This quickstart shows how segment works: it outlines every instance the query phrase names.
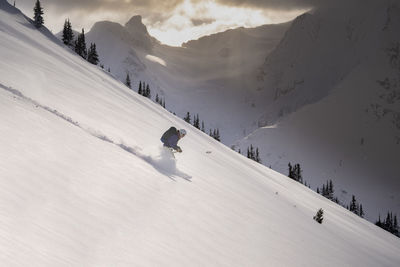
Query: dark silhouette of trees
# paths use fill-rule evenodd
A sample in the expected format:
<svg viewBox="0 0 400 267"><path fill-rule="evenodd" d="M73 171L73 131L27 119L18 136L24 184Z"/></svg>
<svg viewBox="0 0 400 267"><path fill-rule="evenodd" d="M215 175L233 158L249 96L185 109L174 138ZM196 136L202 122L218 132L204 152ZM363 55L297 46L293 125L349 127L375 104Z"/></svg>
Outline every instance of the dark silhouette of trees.
<svg viewBox="0 0 400 267"><path fill-rule="evenodd" d="M92 64L97 65L99 61L98 54L96 49L96 45L95 43L91 43L88 53L87 60L89 62Z"/></svg>
<svg viewBox="0 0 400 267"><path fill-rule="evenodd" d="M75 48L74 48L76 53L82 57L82 58L87 59L87 51L85 37L84 29L83 28L81 34L78 35L77 40L75 40Z"/></svg>
<svg viewBox="0 0 400 267"><path fill-rule="evenodd" d="M37 0L34 7L33 12L34 10L34 16L33 18L35 27L37 28L41 28L42 27L44 23L43 14L44 14L43 9L39 0Z"/></svg>
<svg viewBox="0 0 400 267"><path fill-rule="evenodd" d="M127 73L125 81L125 85L129 88L131 88L131 82L130 78L129 73Z"/></svg>
<svg viewBox="0 0 400 267"><path fill-rule="evenodd" d="M74 36L71 23L69 19L66 19L64 24L63 31L62 40L64 44L68 46L72 46L73 44L73 40Z"/></svg>

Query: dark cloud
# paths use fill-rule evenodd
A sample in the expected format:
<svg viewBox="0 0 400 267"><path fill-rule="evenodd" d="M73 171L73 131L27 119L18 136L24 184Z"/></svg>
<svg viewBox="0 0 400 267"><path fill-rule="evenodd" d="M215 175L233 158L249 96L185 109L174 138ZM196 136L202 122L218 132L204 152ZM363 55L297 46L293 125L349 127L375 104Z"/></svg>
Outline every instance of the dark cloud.
<svg viewBox="0 0 400 267"><path fill-rule="evenodd" d="M166 10L170 10L174 9L177 5L181 4L185 0L161 0L163 1L155 0L41 0L42 6L62 14L70 12L78 12L82 13L83 11L87 12L88 11L92 12L97 11L115 12L124 11L129 11L137 9L154 9L155 11ZM16 5L30 6L34 5L34 0L19 0Z"/></svg>

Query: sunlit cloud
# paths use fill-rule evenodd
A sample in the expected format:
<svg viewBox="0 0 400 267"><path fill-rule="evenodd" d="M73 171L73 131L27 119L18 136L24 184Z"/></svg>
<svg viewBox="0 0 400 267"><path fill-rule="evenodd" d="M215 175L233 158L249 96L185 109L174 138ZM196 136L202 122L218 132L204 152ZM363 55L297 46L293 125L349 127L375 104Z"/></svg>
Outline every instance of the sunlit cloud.
<svg viewBox="0 0 400 267"><path fill-rule="evenodd" d="M45 25L55 33L61 31L65 19L69 18L74 29L79 31L84 27L87 33L95 22L105 20L117 22L123 25L134 15L142 15L144 23L147 27L150 34L165 44L179 46L184 42L225 30L238 27L254 27L265 24L278 23L289 21L310 8L305 8L318 0L200 0L95 0L40 0L45 10ZM17 7L22 9L28 16L32 16L33 0L18 0Z"/></svg>
<svg viewBox="0 0 400 267"><path fill-rule="evenodd" d="M184 42L198 38L202 36L211 34L233 28L242 27L254 27L265 24L278 23L288 21L307 10L300 10L284 12L246 7L237 7L222 5L212 1L193 2L189 0L186 0L174 10L169 18L164 21L153 24L149 22L148 27L150 34L154 36L164 43L171 45L179 46Z"/></svg>

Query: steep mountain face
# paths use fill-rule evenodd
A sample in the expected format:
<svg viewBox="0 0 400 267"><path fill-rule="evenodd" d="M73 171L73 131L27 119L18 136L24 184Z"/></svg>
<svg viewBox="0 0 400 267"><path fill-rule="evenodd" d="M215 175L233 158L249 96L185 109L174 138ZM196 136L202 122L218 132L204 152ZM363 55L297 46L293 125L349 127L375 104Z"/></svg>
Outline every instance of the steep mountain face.
<svg viewBox="0 0 400 267"><path fill-rule="evenodd" d="M257 145L262 152L263 163L283 173L287 173L287 162L299 162L303 167L305 179L316 189L330 178L337 184L336 194L345 204L349 203L352 194L356 195L367 210L367 218L374 220L388 209L400 213L400 182L398 176L400 168L397 162L400 157L400 90L399 51L400 7L396 1L353 1L358 3L343 6L337 5L317 10L310 14L306 14L296 19L277 48L266 59L260 78L265 99L270 99L271 104L266 106L264 114L260 118L260 124L267 126L259 129L238 143L244 152L249 144Z"/></svg>
<svg viewBox="0 0 400 267"><path fill-rule="evenodd" d="M101 69L88 63L55 40L50 39L45 28L38 30L23 15L4 0L0 0L0 159L0 233L1 263L5 266L219 266L362 266L398 266L400 262L400 243L399 239L283 176L236 153L174 116L151 101L136 94ZM173 159L169 152L161 149L159 138L170 125L187 129L188 135L179 142L184 151ZM311 219L320 207L326 212L322 226Z"/></svg>
<svg viewBox="0 0 400 267"><path fill-rule="evenodd" d="M263 67L258 78L262 81L260 86L265 92L266 98L271 101L260 120L261 125L272 124L286 114L290 113L307 104L314 103L328 95L330 90L342 82L360 64L370 64L369 58L375 55L377 50L387 49L396 38L395 33L397 26L396 21L392 21L388 12L395 7L395 3L391 1L370 1L352 1L352 3L345 3L341 1L302 15L295 19L292 25L278 46L266 59ZM391 22L392 31L388 28Z"/></svg>

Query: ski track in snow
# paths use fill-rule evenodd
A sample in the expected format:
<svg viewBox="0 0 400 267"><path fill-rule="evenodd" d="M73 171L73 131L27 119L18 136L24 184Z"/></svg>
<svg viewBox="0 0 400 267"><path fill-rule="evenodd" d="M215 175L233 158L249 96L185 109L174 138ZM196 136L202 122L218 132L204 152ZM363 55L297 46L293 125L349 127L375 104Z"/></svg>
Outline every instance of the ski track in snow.
<svg viewBox="0 0 400 267"><path fill-rule="evenodd" d="M97 138L101 140L117 146L127 152L141 159L150 165L159 172L164 175L175 181L174 177L176 176L184 179L188 181L193 177L183 172L179 171L176 167L176 161L168 152L161 148L159 157L154 157L144 154L140 152L141 148L137 147L135 148L127 145L122 142L118 143L114 141L109 137L94 129L84 126L70 117L54 109L39 103L35 100L28 97L24 95L18 90L4 85L0 83L0 88L1 88L22 99L34 105L47 111L73 125L79 128L92 136Z"/></svg>

